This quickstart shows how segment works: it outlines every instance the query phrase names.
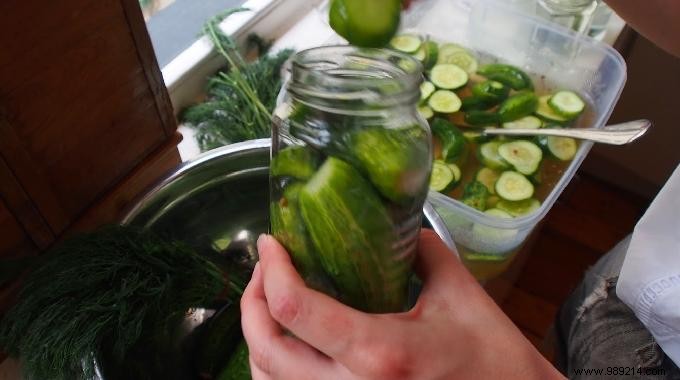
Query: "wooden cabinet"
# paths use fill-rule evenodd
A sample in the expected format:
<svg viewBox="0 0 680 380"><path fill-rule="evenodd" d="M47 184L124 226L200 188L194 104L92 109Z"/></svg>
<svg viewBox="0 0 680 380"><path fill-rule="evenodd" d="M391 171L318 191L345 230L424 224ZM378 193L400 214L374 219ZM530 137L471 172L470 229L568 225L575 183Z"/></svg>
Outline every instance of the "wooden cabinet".
<svg viewBox="0 0 680 380"><path fill-rule="evenodd" d="M180 139L170 103L137 0L45 2L37 0L5 0L0 3L0 48L0 250L0 257L28 255L42 251L67 234L115 221L133 198L180 162L176 146Z"/></svg>

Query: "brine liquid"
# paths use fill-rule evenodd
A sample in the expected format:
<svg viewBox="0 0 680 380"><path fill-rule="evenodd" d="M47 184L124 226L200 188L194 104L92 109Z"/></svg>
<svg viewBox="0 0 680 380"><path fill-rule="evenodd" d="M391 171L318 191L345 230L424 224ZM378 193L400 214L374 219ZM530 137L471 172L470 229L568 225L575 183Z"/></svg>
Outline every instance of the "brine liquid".
<svg viewBox="0 0 680 380"><path fill-rule="evenodd" d="M457 244L458 251L463 262L473 275L479 280L487 280L496 277L507 269L518 252L522 247L521 245L515 249L502 255L492 256L486 256L482 259L475 257L479 254L464 246ZM534 197L542 203L555 187L571 163L571 161L562 161L545 153L538 172L534 177L540 179L540 184L535 185ZM473 181L478 170L485 166L479 162L477 154L479 146L473 142L466 142L467 150L464 154L464 158L457 163L461 170L462 174L459 184L446 195L460 201L465 185ZM538 96L552 93L560 89L548 84L544 76L531 76ZM573 122L573 127L589 127L594 118L595 113L590 103L583 114ZM471 75L470 80L464 88L455 91L461 99L471 96L471 86L487 79L476 75ZM464 133L466 129L463 112L456 112L449 116L450 121L460 128ZM435 158L441 158L441 143L433 136L433 152ZM525 138L531 140L531 136Z"/></svg>

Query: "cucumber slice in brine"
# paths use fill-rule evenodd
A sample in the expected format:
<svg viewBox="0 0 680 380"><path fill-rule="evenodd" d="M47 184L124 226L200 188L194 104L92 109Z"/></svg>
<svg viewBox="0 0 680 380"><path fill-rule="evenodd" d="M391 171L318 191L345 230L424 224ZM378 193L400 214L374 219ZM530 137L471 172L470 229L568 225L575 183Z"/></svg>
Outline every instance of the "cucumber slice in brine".
<svg viewBox="0 0 680 380"><path fill-rule="evenodd" d="M577 94L571 91L558 91L548 99L548 105L559 115L569 119L575 118L577 116L585 109L585 103Z"/></svg>
<svg viewBox="0 0 680 380"><path fill-rule="evenodd" d="M541 128L543 122L539 118L530 115L517 120L503 123L502 126L503 128L512 129L536 129Z"/></svg>
<svg viewBox="0 0 680 380"><path fill-rule="evenodd" d="M407 53L415 53L421 46L422 42L419 36L414 35L410 34L396 35L390 42L390 46L395 49L402 52Z"/></svg>
<svg viewBox="0 0 680 380"><path fill-rule="evenodd" d="M441 113L452 113L457 112L460 108L462 104L460 98L456 94L451 91L445 90L438 90L431 95L428 101L428 105L432 108L433 111Z"/></svg>
<svg viewBox="0 0 680 380"><path fill-rule="evenodd" d="M421 106L417 107L417 110L420 115L421 116L425 119L427 120L431 119L434 115L434 112L430 106L424 105L425 106Z"/></svg>
<svg viewBox="0 0 680 380"><path fill-rule="evenodd" d="M534 193L534 185L523 175L514 171L506 171L501 174L495 185L497 195L506 200L513 201L519 201L531 198Z"/></svg>
<svg viewBox="0 0 680 380"><path fill-rule="evenodd" d="M498 154L507 162L514 167L516 171L526 175L531 175L537 170L543 157L543 151L535 144L526 140L518 140L502 144L498 148Z"/></svg>
<svg viewBox="0 0 680 380"><path fill-rule="evenodd" d="M550 153L558 159L564 161L569 161L573 159L576 154L578 147L578 145L575 139L568 137L547 136L547 146Z"/></svg>
<svg viewBox="0 0 680 380"><path fill-rule="evenodd" d="M512 216L517 217L527 215L531 213L540 208L541 202L534 198L524 200L520 201L510 201L502 199L496 204L496 208L506 212Z"/></svg>
<svg viewBox="0 0 680 380"><path fill-rule="evenodd" d="M493 169L501 170L509 168L511 166L498 154L498 149L501 143L497 141L492 141L483 144L480 146L478 156L479 160L486 166Z"/></svg>
<svg viewBox="0 0 680 380"><path fill-rule="evenodd" d="M539 97L538 102L538 106L535 112L535 114L544 119L548 121L554 122L562 124L568 121L568 118L562 116L558 114L548 105L548 101L551 97L550 95L547 95Z"/></svg>
<svg viewBox="0 0 680 380"><path fill-rule="evenodd" d="M486 186L490 194L495 194L495 184L499 177L500 173L492 169L486 167L482 167L477 173L475 177L476 181L480 182Z"/></svg>
<svg viewBox="0 0 680 380"><path fill-rule="evenodd" d="M426 102L429 97L434 93L436 89L434 85L430 82L428 81L424 81L420 86L420 95L421 93L420 99L421 103L422 103Z"/></svg>
<svg viewBox="0 0 680 380"><path fill-rule="evenodd" d="M447 164L443 161L439 160L434 160L433 165L432 172L429 186L430 190L437 191L439 192L444 191L455 178L455 174Z"/></svg>
<svg viewBox="0 0 680 380"><path fill-rule="evenodd" d="M428 40L422 43L420 47L413 55L416 59L421 61L425 69L428 70L432 68L437 62L438 56L438 45L433 41Z"/></svg>
<svg viewBox="0 0 680 380"><path fill-rule="evenodd" d="M432 69L430 73L430 79L433 84L440 89L451 90L459 88L465 85L468 80L468 73L458 66L453 64L437 64Z"/></svg>

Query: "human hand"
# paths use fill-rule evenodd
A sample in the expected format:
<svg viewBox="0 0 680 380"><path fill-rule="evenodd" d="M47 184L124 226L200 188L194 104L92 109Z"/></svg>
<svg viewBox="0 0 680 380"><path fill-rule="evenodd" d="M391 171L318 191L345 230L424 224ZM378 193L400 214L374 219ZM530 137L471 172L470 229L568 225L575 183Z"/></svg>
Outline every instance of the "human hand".
<svg viewBox="0 0 680 380"><path fill-rule="evenodd" d="M348 307L328 296L307 287L295 270L285 249L271 236L261 236L258 242L260 259L241 301L243 332L249 348L251 370L254 379L399 379L500 378L545 379L562 377L530 344L438 237L429 229L421 233L415 268L424 285L416 305L408 312L392 314L367 314Z"/></svg>

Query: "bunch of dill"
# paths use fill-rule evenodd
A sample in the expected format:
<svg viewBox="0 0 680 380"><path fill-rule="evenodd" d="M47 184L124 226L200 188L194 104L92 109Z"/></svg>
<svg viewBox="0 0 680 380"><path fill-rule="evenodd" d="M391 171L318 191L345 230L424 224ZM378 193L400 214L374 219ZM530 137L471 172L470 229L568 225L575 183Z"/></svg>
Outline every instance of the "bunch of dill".
<svg viewBox="0 0 680 380"><path fill-rule="evenodd" d="M210 304L224 287L223 273L212 263L183 244L167 241L153 234L130 227L113 226L67 240L50 250L44 260L24 281L17 303L0 322L0 345L12 355L21 358L24 375L29 379L44 379L67 380L95 378L95 359L104 356L123 363L129 351L142 341L146 349L153 351L158 337L164 337L176 330L188 309Z"/></svg>
<svg viewBox="0 0 680 380"><path fill-rule="evenodd" d="M247 63L241 55L233 40L222 32L218 26L219 22L229 15L244 10L239 8L231 10L208 21L203 29L203 33L209 37L216 49L228 61L228 68L208 79L207 100L185 109L180 120L196 130L196 138L200 147L203 151L233 143L252 139L269 137L271 128L271 113L275 106L276 99L281 87L280 69L293 52L289 49L272 56L263 55L253 63Z"/></svg>

